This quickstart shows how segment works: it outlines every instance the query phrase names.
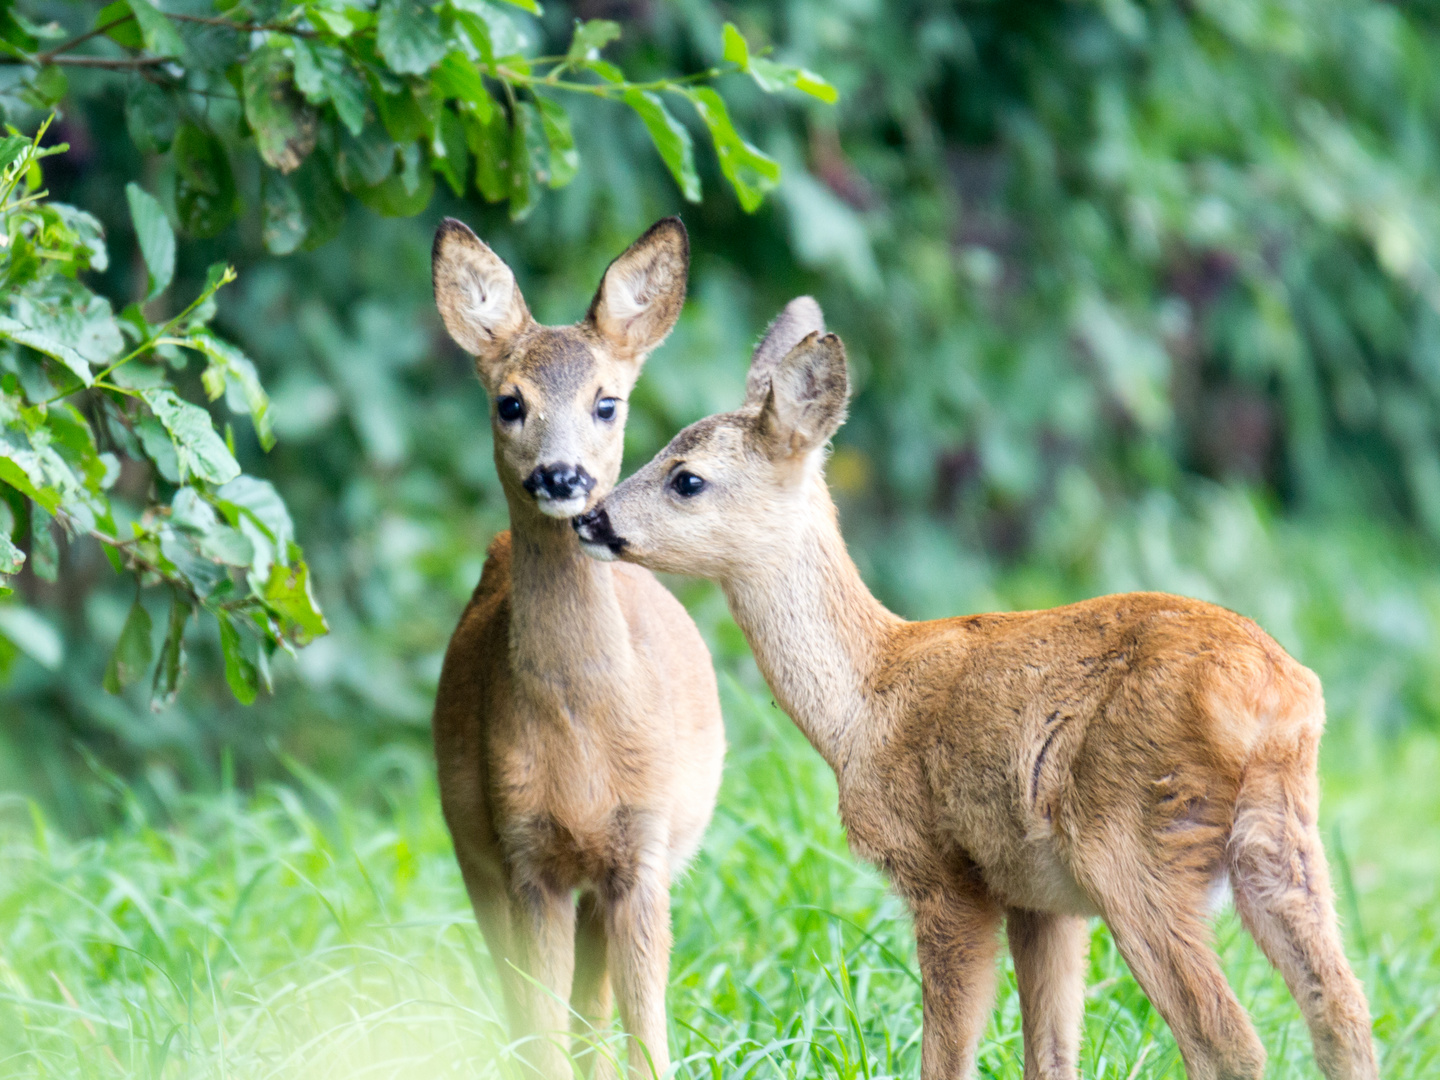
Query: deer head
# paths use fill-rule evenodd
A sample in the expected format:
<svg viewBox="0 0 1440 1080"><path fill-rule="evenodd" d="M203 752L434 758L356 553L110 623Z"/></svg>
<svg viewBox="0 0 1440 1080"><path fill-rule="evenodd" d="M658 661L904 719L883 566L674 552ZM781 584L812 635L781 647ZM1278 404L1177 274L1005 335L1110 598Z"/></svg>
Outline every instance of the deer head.
<svg viewBox="0 0 1440 1080"><path fill-rule="evenodd" d="M749 564L778 549L801 516L815 510L809 494L816 482L823 484L824 447L843 421L849 389L844 349L838 337L824 332L823 316L812 298L792 300L752 356L745 403L739 410L706 418L682 430L662 452L574 523L585 551L601 559L619 558L659 570L726 579L734 567Z"/></svg>
<svg viewBox="0 0 1440 1080"><path fill-rule="evenodd" d="M605 494L618 477L628 396L648 355L665 339L677 321L684 301L689 254L687 233L677 217L659 221L608 266L584 319L570 326L544 326L532 318L509 267L463 223L447 217L438 228L431 257L436 303L450 336L475 358L476 371L491 400L496 464L513 513L531 506L550 518L572 518Z"/></svg>

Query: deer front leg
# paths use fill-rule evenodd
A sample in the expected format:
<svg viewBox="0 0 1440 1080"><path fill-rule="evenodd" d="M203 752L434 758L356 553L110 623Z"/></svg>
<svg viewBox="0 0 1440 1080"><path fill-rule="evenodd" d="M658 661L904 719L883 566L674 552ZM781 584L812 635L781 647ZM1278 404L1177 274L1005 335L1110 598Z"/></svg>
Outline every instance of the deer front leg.
<svg viewBox="0 0 1440 1080"><path fill-rule="evenodd" d="M911 898L922 982L923 1014L921 1080L969 1080L975 1073L976 1050L994 999L999 908L986 898L966 892L936 889Z"/></svg>
<svg viewBox="0 0 1440 1080"><path fill-rule="evenodd" d="M1012 909L1006 913L1007 938L1014 961L1022 1017L1025 1080L1076 1080L1084 998L1084 971L1089 942L1088 922L1081 917Z"/></svg>
<svg viewBox="0 0 1440 1080"><path fill-rule="evenodd" d="M665 1002L671 944L669 870L662 848L643 856L633 870L617 872L602 893L606 908L606 932L612 982L628 1044L629 1077L634 1080L664 1077L669 1070Z"/></svg>
<svg viewBox="0 0 1440 1080"><path fill-rule="evenodd" d="M572 1072L564 1050L568 1042L569 1000L574 972L576 904L568 891L531 886L511 891L511 961L517 970L510 973L516 1001L514 1038L521 1039L520 1056L542 1080L569 1080Z"/></svg>

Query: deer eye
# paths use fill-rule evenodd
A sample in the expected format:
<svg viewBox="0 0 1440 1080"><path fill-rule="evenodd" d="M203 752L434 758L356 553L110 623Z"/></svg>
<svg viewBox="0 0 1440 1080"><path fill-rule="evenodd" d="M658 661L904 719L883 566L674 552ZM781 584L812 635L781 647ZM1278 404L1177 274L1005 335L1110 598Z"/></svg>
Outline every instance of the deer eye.
<svg viewBox="0 0 1440 1080"><path fill-rule="evenodd" d="M697 475L687 471L682 471L674 477L671 483L673 490L682 497L692 497L700 493L706 487L706 481Z"/></svg>
<svg viewBox="0 0 1440 1080"><path fill-rule="evenodd" d="M617 399L613 397L607 397L599 400L596 406L595 413L598 419L605 421L609 421L614 419L616 413L617 403Z"/></svg>
<svg viewBox="0 0 1440 1080"><path fill-rule="evenodd" d="M518 396L505 395L498 398L497 403L497 414L502 421L513 422L522 418L524 414L524 404Z"/></svg>

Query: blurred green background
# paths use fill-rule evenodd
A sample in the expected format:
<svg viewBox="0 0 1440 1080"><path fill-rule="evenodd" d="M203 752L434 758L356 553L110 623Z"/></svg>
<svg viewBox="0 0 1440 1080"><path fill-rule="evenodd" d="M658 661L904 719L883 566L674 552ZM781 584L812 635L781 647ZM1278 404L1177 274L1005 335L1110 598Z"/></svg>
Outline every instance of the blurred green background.
<svg viewBox="0 0 1440 1080"><path fill-rule="evenodd" d="M739 401L749 346L787 298L813 292L851 352L856 397L829 471L862 573L884 601L911 618L1055 603L1109 591L1153 586L1218 601L1252 616L1323 677L1335 722L1378 739L1434 724L1440 704L1435 557L1440 511L1440 6L1357 2L1053 3L613 3L547 6L539 21L511 8L538 53L563 51L574 17L618 17L625 34L605 52L634 77L684 72L718 61L722 19L838 87L839 105L761 93L742 75L720 81L738 126L785 168L778 189L750 216L724 186L707 145L696 150L707 197L687 204L633 114L598 101L571 104L582 168L569 187L543 193L526 219L441 185L417 216L386 219L348 198L339 235L314 250L268 256L260 232L258 160L235 152L243 214L216 238L180 238L177 279L195 286L211 260L233 261L240 281L222 292L218 330L253 356L273 397L277 447L263 455L245 424L234 425L242 465L274 483L289 504L333 633L279 666L276 693L245 709L227 698L214 648L192 644L192 682L174 709L152 716L143 700L105 695L100 679L132 593L84 543L67 550L57 585L22 577L22 593L64 634L64 664L50 671L13 649L3 687L4 784L45 795L78 828L104 818L74 787L77 743L140 786L214 784L223 747L243 778L273 770L272 741L333 776L375 746L423 741L443 646L505 512L492 469L484 394L435 317L427 269L430 238L442 213L464 218L513 265L537 318L559 322L580 317L606 262L658 216L680 212L692 236L694 262L686 313L637 386L626 440L633 467L685 423ZM73 70L55 135L73 149L45 163L51 196L98 215L113 253L95 288L122 301L145 291L123 191L130 179L173 192L173 154L141 153L125 125L130 74ZM738 647L717 629L723 661Z"/></svg>
<svg viewBox="0 0 1440 1080"><path fill-rule="evenodd" d="M1387 845L1350 837L1363 858L1337 875L1352 940L1368 893L1390 937L1372 933L1361 968L1391 1037L1413 1052L1437 998L1434 844L1407 851L1405 820L1436 822L1438 802L1385 804L1430 784L1440 700L1440 3L1331 0L932 2L925 0L587 0L514 16L536 53L563 53L575 18L617 19L624 35L604 53L634 79L697 71L720 60L722 22L835 85L839 104L761 91L739 74L718 82L738 128L784 168L779 184L754 214L743 212L695 127L704 201L687 203L634 115L603 102L569 101L581 168L569 186L541 194L526 217L442 185L413 217L383 217L348 195L338 233L314 249L271 256L261 235L259 162L235 151L242 214L214 238L180 237L177 277L194 292L212 260L232 261L240 279L221 293L217 329L253 357L272 396L277 445L266 454L237 423L237 453L247 473L272 481L288 503L332 632L276 666L275 692L244 708L225 689L218 646L197 631L188 686L172 709L152 714L146 694L107 695L101 679L134 592L85 542L63 548L57 583L18 576L17 594L62 633L65 659L53 669L10 647L0 684L0 787L34 800L37 833L17 860L29 866L48 829L95 838L102 867L155 823L197 821L189 800L293 788L320 818L411 835L391 816L415 798L435 817L426 761L429 712L444 646L506 512L492 465L487 400L433 311L428 247L442 214L464 219L511 264L537 319L579 319L606 263L658 216L681 214L694 257L686 311L634 390L627 436L627 472L691 420L739 403L750 346L786 299L811 292L848 346L856 395L828 468L847 538L865 579L886 604L912 618L1055 604L1107 592L1154 587L1215 601L1251 616L1323 678L1329 703L1326 786L1352 800L1356 822L1387 823ZM72 150L45 163L51 196L93 212L106 227L111 266L89 282L117 299L145 294L123 189L133 179L173 200L172 156L141 150L128 132L127 73L72 71L54 135ZM775 769L802 793L766 856L777 876L814 853L784 830L812 828L840 852L828 790L803 744L756 716L769 699L715 590L677 581L723 671L736 768ZM743 808L769 791L746 775L729 780L718 851L694 889L747 837ZM792 941L796 964L845 964L847 930ZM856 908L887 927L898 915L862 873ZM449 866L448 917L474 938ZM42 112L6 98L11 121L30 131ZM1124 1077L1158 1022L1141 1020ZM1432 1045L1400 1073L1419 1076L1437 1059ZM30 13L72 19L77 4L53 3ZM1177 1069L1172 1050L1149 1061L1155 1076ZM1303 1031L1291 1016L1295 1056L1306 1062ZM727 936L755 932L738 914Z"/></svg>

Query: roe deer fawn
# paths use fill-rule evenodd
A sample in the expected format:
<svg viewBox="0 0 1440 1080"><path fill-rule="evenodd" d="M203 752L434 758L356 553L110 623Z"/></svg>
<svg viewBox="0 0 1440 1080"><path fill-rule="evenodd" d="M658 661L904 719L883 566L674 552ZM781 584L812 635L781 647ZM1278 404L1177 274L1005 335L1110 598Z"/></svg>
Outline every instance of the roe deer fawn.
<svg viewBox="0 0 1440 1080"><path fill-rule="evenodd" d="M887 611L866 589L846 551L823 475L824 446L844 418L848 388L844 351L810 299L793 302L754 355L743 408L697 422L575 524L590 554L718 580L777 700L838 775L840 813L855 851L882 866L913 911L923 989L922 1078L956 1080L973 1075L976 1046L992 1001L997 926L1004 916L1020 994L1026 1079L1076 1077L1088 915L1103 915L1135 977L1171 1027L1192 1080L1261 1077L1266 1054L1208 947L1207 900L1227 874L1243 922L1281 973L1309 1023L1320 1068L1332 1080L1377 1076L1366 1001L1342 950L1317 823L1317 748L1325 714L1319 681L1250 621L1207 603L1156 593L1111 596L1050 610L907 622Z"/></svg>
<svg viewBox="0 0 1440 1080"><path fill-rule="evenodd" d="M492 542L480 581L447 649L433 719L442 806L478 923L496 962L513 1031L531 1065L546 1080L570 1077L570 1067L555 1039L568 1028L566 1001L590 1024L607 1024L612 1012L610 975L626 1032L631 1077L650 1075L644 1049L660 1076L669 1066L664 998L670 950L669 883L695 852L714 808L725 750L716 683L707 648L682 606L649 572L637 567L611 568L584 557L568 520L612 487L621 465L626 400L647 355L669 334L683 306L689 243L678 218L660 221L608 267L584 320L568 327L541 326L532 319L509 268L463 224L447 218L437 231L432 258L436 302L451 337L471 355L491 401L495 461L508 504L512 529Z"/></svg>

